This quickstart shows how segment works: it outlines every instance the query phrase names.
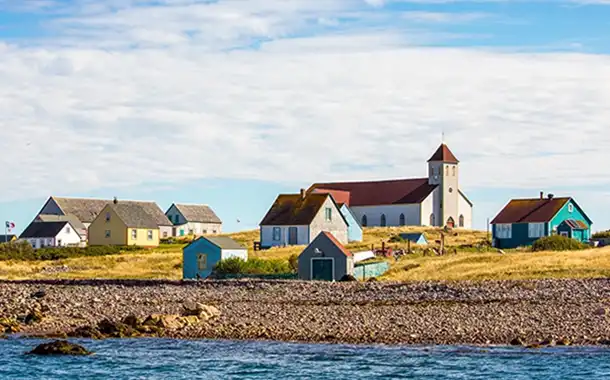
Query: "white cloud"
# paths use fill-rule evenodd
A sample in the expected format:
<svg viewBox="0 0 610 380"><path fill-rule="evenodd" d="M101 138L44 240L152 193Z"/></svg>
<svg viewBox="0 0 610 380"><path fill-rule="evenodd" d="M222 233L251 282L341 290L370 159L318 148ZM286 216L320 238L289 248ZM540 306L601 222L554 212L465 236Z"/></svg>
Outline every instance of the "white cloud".
<svg viewBox="0 0 610 380"><path fill-rule="evenodd" d="M473 12L468 13L446 12L410 11L412 12L403 12L402 17L407 20L419 22L434 23L463 23L475 21L490 17L489 14Z"/></svg>
<svg viewBox="0 0 610 380"><path fill-rule="evenodd" d="M61 32L55 41L37 41L37 45L0 45L0 112L1 148L0 176L7 185L0 189L0 198L7 200L89 190L102 186L133 186L144 183L170 183L181 180L212 177L251 178L305 183L318 180L425 176L425 162L445 129L451 147L462 161L464 188L534 188L607 186L609 181L603 174L610 138L606 128L610 115L610 57L570 54L531 54L461 49L436 49L412 46L435 36L359 30L297 38L298 32L319 24L321 19L338 20L337 14L356 11L351 2L272 1L233 1L204 4L176 0L170 8L157 7L131 8L128 1L116 1L111 11L90 8L53 24ZM265 39L258 51L231 48Z"/></svg>

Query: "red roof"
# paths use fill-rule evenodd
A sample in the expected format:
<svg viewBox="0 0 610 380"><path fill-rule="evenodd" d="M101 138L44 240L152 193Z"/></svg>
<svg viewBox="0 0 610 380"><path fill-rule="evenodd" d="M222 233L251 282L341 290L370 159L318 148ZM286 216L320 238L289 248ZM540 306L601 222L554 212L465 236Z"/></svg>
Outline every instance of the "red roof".
<svg viewBox="0 0 610 380"><path fill-rule="evenodd" d="M443 143L428 161L428 162L437 161L448 163L457 164L460 162L457 159L450 150L447 145Z"/></svg>
<svg viewBox="0 0 610 380"><path fill-rule="evenodd" d="M259 225L309 225L313 220L329 196L329 194L319 194L309 193L304 198L299 194L280 194L270 209Z"/></svg>
<svg viewBox="0 0 610 380"><path fill-rule="evenodd" d="M521 199L511 200L497 216L493 219L492 224L532 223L537 223L550 222L553 218L571 198L548 198L542 199L538 198L530 199Z"/></svg>
<svg viewBox="0 0 610 380"><path fill-rule="evenodd" d="M349 191L336 190L330 189L316 188L311 192L316 193L325 193L330 194L332 195L334 199L340 207L345 203L348 207L350 204L350 197L351 195Z"/></svg>
<svg viewBox="0 0 610 380"><path fill-rule="evenodd" d="M330 190L338 190L344 192L349 192L349 206L367 206L397 204L411 204L420 203L428 197L438 185L430 185L427 178L421 178L417 179L407 179L361 182L323 183L311 185L310 191L316 191L316 189L327 192Z"/></svg>
<svg viewBox="0 0 610 380"><path fill-rule="evenodd" d="M572 229L581 230L586 230L590 227L587 226L587 224L580 220L570 219L568 219L563 222L567 225Z"/></svg>
<svg viewBox="0 0 610 380"><path fill-rule="evenodd" d="M345 248L334 236L333 234L329 232L324 231L320 234L324 234L333 244L337 246L342 253L349 257L353 254Z"/></svg>

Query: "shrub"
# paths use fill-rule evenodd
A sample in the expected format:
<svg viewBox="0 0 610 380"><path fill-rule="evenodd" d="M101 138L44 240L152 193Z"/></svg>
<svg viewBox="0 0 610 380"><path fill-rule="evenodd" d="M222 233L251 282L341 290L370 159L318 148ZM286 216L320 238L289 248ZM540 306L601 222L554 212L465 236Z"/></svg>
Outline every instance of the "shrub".
<svg viewBox="0 0 610 380"><path fill-rule="evenodd" d="M217 263L213 271L218 274L253 274L257 275L278 274L286 274L294 272L291 267L288 261L275 259L271 260L266 260L254 258L245 261L240 258L228 258L230 259L223 260Z"/></svg>
<svg viewBox="0 0 610 380"><path fill-rule="evenodd" d="M553 235L555 236L544 237L540 239L536 240L532 246L532 251L536 252L539 251L561 251L580 250L589 248L589 246L578 241L567 237L558 235Z"/></svg>
<svg viewBox="0 0 610 380"><path fill-rule="evenodd" d="M601 238L610 238L610 230L606 231L602 231L594 233L592 236L594 238L600 239Z"/></svg>
<svg viewBox="0 0 610 380"><path fill-rule="evenodd" d="M57 260L78 257L86 257L112 255L128 251L137 251L142 249L140 247L130 246L125 247L111 246L72 247L51 247L34 250L28 242L21 241L2 244L0 244L0 260Z"/></svg>
<svg viewBox="0 0 610 380"><path fill-rule="evenodd" d="M298 270L298 256L297 254L293 254L289 257L288 261L292 271L297 272Z"/></svg>

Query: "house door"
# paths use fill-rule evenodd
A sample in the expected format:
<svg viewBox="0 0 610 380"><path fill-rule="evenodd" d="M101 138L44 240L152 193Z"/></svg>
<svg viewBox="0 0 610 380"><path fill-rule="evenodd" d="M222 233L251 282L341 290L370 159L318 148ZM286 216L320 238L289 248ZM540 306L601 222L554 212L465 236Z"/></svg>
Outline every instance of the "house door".
<svg viewBox="0 0 610 380"><path fill-rule="evenodd" d="M446 226L449 228L454 228L455 224L454 219L452 217L448 217L450 218L447 220Z"/></svg>
<svg viewBox="0 0 610 380"><path fill-rule="evenodd" d="M297 245L298 241L298 231L297 227L290 227L289 230L289 245Z"/></svg>
<svg viewBox="0 0 610 380"><path fill-rule="evenodd" d="M313 258L311 261L311 280L320 280L331 281L334 279L333 272L334 267L332 258Z"/></svg>

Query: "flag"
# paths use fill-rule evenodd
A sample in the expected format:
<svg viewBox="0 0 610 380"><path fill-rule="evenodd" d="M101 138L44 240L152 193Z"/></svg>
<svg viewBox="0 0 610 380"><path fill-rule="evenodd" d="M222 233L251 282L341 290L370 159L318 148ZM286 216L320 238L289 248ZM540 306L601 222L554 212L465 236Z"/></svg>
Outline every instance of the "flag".
<svg viewBox="0 0 610 380"><path fill-rule="evenodd" d="M6 229L12 230L11 229L15 228L15 224L14 222L6 221L5 225Z"/></svg>

